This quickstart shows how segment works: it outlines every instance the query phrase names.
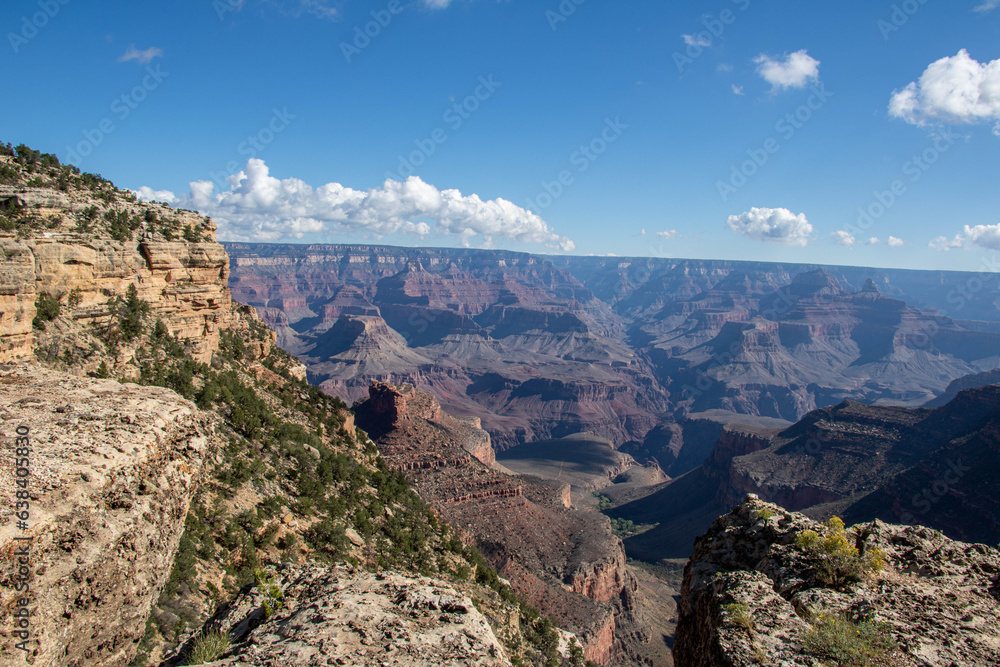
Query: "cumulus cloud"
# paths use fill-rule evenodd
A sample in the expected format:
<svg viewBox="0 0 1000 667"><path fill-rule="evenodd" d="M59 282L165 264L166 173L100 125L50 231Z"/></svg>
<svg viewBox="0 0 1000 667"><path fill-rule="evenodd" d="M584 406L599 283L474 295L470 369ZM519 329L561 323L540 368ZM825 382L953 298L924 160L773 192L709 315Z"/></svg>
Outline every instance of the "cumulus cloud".
<svg viewBox="0 0 1000 667"><path fill-rule="evenodd" d="M744 96L744 87L735 85L736 84L731 84L731 89L733 93L738 96Z"/></svg>
<svg viewBox="0 0 1000 667"><path fill-rule="evenodd" d="M733 231L748 238L759 241L772 242L792 246L806 246L814 229L803 214L796 215L784 208L771 209L753 207L750 211L737 215L729 216L726 224Z"/></svg>
<svg viewBox="0 0 1000 667"><path fill-rule="evenodd" d="M1000 224L993 225L980 225L972 226L966 225L962 233L958 234L951 240L943 236L934 239L928 244L932 249L947 251L953 249L966 248L977 246L992 250L1000 250Z"/></svg>
<svg viewBox="0 0 1000 667"><path fill-rule="evenodd" d="M886 244L890 247L900 247L904 245L904 241L901 239L890 235L886 240Z"/></svg>
<svg viewBox="0 0 1000 667"><path fill-rule="evenodd" d="M985 0L983 3L975 7L974 11L982 13L987 13L1000 6L1000 0Z"/></svg>
<svg viewBox="0 0 1000 667"><path fill-rule="evenodd" d="M378 189L356 190L334 182L315 188L296 178L279 179L271 176L264 160L250 159L244 170L229 178L229 190L217 193L212 181L190 182L190 194L175 200L180 205L196 209L218 221L220 238L225 240L270 242L297 239L309 234L363 233L378 238L391 234L456 236L468 247L477 235L487 243L492 243L494 238L504 238L569 251L575 248L573 241L552 231L541 217L504 199L482 200L477 194L465 195L454 189L440 190L413 175L405 181L386 180ZM155 191L141 187L137 192L142 197Z"/></svg>
<svg viewBox="0 0 1000 667"><path fill-rule="evenodd" d="M857 238L848 232L843 230L838 230L830 234L832 240L838 245L849 248L853 247L857 242Z"/></svg>
<svg viewBox="0 0 1000 667"><path fill-rule="evenodd" d="M979 63L963 48L957 55L942 58L928 66L918 81L912 82L901 90L894 91L889 106L890 115L911 124L919 126L936 123L962 124L995 123L994 132L1000 136L1000 59L985 63Z"/></svg>
<svg viewBox="0 0 1000 667"><path fill-rule="evenodd" d="M155 190L147 186L143 186L134 192L138 198L147 201L156 201L171 204L177 201L177 198L173 192L168 190Z"/></svg>
<svg viewBox="0 0 1000 667"><path fill-rule="evenodd" d="M669 229L667 230L655 232L656 235L660 237L665 239L670 240L677 238L678 234L678 230L674 229Z"/></svg>
<svg viewBox="0 0 1000 667"><path fill-rule="evenodd" d="M876 245L880 243L880 239L877 237L871 237L867 240L866 244L869 245Z"/></svg>
<svg viewBox="0 0 1000 667"><path fill-rule="evenodd" d="M119 58L119 62L127 62L132 60L136 60L141 64L146 64L150 62L156 57L160 57L164 54L161 48L153 47L143 50L136 49L134 45L130 45L124 54Z"/></svg>
<svg viewBox="0 0 1000 667"><path fill-rule="evenodd" d="M804 49L799 51L776 58L763 54L758 55L753 61L758 65L757 72L763 79L772 85L774 91L792 88L803 88L811 82L818 82L820 61L813 58Z"/></svg>

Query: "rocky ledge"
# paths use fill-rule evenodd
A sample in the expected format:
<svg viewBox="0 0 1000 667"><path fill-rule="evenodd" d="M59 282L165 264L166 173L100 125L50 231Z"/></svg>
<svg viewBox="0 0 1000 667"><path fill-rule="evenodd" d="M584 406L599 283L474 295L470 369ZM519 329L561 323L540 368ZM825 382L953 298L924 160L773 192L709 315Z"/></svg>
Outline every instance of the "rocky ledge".
<svg viewBox="0 0 1000 667"><path fill-rule="evenodd" d="M751 496L728 514L717 519L709 531L697 540L684 576L674 654L677 667L738 667L761 664L812 667L823 665L870 665L940 667L1000 664L1000 551L987 546L953 541L925 527L889 525L879 521L845 530L838 523L822 524ZM867 563L869 571L849 577L852 564Z"/></svg>
<svg viewBox="0 0 1000 667"><path fill-rule="evenodd" d="M211 446L214 432L207 416L170 390L82 378L25 365L0 365L0 495L6 500L0 512L0 664L24 664L25 659L37 667L119 666L130 664L150 609L167 580L206 450ZM14 515L16 447L26 428L28 434L27 531ZM30 655L16 649L11 615L25 594L30 614ZM27 543L29 552L30 593L15 593L13 577L20 563L15 553Z"/></svg>
<svg viewBox="0 0 1000 667"><path fill-rule="evenodd" d="M442 581L393 573L378 574L324 566L284 566L270 583L248 587L205 624L204 633L225 632L231 636L232 645L219 660L206 664L214 666L279 666L374 665L503 667L511 664L485 617L477 610L471 599ZM182 657L173 664L186 664Z"/></svg>

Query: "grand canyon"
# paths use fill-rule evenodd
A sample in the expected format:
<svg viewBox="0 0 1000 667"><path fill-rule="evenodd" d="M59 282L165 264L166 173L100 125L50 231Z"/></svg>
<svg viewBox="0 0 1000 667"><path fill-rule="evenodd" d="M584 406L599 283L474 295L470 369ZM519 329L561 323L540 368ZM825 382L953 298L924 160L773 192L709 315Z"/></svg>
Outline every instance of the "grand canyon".
<svg viewBox="0 0 1000 667"><path fill-rule="evenodd" d="M5 96L0 151L0 666L53 667L984 667L1000 665L1000 240L995 178L1000 119L999 1L830 3L397 0L181 0L175 3L86 3L30 0L3 3Z"/></svg>

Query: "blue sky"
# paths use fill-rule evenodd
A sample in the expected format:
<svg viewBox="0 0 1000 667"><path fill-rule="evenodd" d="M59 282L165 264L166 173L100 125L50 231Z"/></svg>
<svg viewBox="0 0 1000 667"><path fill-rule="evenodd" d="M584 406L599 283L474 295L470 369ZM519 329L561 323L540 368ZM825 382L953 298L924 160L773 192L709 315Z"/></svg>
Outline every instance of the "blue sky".
<svg viewBox="0 0 1000 667"><path fill-rule="evenodd" d="M0 138L50 152L126 187L213 215L224 238L303 242L358 242L507 248L540 252L801 261L893 267L999 270L992 257L1000 250L1000 8L995 0L851 1L831 3L749 0L682 2L571 0L433 0L364 2L309 0L183 0L167 3L37 0L3 3L0 57L8 93L0 114Z"/></svg>

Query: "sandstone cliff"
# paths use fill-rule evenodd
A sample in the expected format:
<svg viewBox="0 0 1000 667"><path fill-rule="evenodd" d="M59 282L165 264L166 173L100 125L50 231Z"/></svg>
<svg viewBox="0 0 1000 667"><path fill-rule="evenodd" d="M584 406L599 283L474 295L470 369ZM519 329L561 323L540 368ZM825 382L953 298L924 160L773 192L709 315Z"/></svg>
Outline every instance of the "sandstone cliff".
<svg viewBox="0 0 1000 667"><path fill-rule="evenodd" d="M744 502L719 520L698 540L685 571L674 652L677 667L735 667L763 664L817 667L821 665L918 665L930 667L997 664L1000 659L1000 553L993 547L952 541L924 527L888 525L878 521L845 531L836 524L821 524L750 496ZM863 561L875 564L869 571L851 570L853 563ZM845 574L831 582L830 574Z"/></svg>
<svg viewBox="0 0 1000 667"><path fill-rule="evenodd" d="M170 390L75 377L26 365L0 366L0 415L3 421L0 491L5 498L15 498L15 429L27 428L30 441L28 489L31 497L27 532L18 528L10 502L0 512L0 567L4 580L0 590L0 663L21 665L28 655L30 664L66 667L123 666L131 661L151 608L167 580L204 459L216 438L211 418ZM17 570L15 554L24 536L30 537L30 654L15 649L11 634L14 603L18 598L8 577Z"/></svg>
<svg viewBox="0 0 1000 667"><path fill-rule="evenodd" d="M192 342L191 356L205 363L218 344L219 331L228 325L231 300L227 284L229 272L228 256L214 238L215 224L197 216L131 200L109 186L50 198L51 190L0 185L0 200L16 197L23 205L20 214L25 221L45 216L45 231L22 227L17 236L0 237L0 244L6 260L0 274L0 303L3 307L0 323L0 362L31 358L35 346L57 356L72 353L82 370L93 371L101 354L93 349L96 344L92 337L59 335L58 340L31 325L36 315L35 302L42 294L59 300L62 327L108 327L113 319L114 297L124 297L130 284L136 286L140 298L148 303L153 317L162 320L171 334ZM123 218L136 228L112 232L99 227L106 217ZM186 240L167 240L172 225L194 230Z"/></svg>

